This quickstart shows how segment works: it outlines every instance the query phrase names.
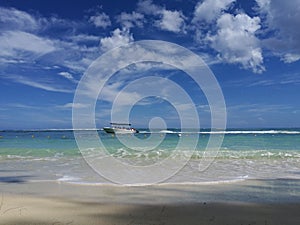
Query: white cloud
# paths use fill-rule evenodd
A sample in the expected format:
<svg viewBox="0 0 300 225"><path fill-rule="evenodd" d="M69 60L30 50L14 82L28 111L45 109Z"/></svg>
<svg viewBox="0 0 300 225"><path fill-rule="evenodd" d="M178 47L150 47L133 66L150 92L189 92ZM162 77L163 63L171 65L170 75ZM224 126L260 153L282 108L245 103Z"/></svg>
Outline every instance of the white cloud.
<svg viewBox="0 0 300 225"><path fill-rule="evenodd" d="M123 29L121 30L118 28L114 30L111 37L106 37L101 39L100 42L100 47L102 51L107 51L113 48L130 43L130 42L134 41L132 34L130 34L128 29Z"/></svg>
<svg viewBox="0 0 300 225"><path fill-rule="evenodd" d="M69 69L76 73L81 73L86 70L93 60L99 56L99 43L100 37L93 35L86 34L81 32L83 25L87 26L87 21L81 22L62 19L53 16L49 17L45 17L31 14L11 8L4 8L0 7L0 72L0 77L12 82L26 85L44 90L56 92L73 93L72 87L67 87L64 85L65 81L58 79L58 76L51 76L49 70L55 69L54 74L57 74L57 70L53 66L60 68ZM72 74L66 72L62 72L57 75L65 77L73 83L77 83ZM31 73L34 71L39 72L40 76ZM15 75L5 76L8 74L19 74ZM48 70L45 74L43 70Z"/></svg>
<svg viewBox="0 0 300 225"><path fill-rule="evenodd" d="M230 5L231 4L237 0L205 0L198 2L198 3L195 8L193 22L196 23L200 21L211 22L219 17L224 9L227 9Z"/></svg>
<svg viewBox="0 0 300 225"><path fill-rule="evenodd" d="M16 108L27 109L31 109L29 110L36 109L40 109L40 107L30 105L18 103L9 103L11 104L7 104L6 107Z"/></svg>
<svg viewBox="0 0 300 225"><path fill-rule="evenodd" d="M32 65L32 68L39 65L31 63L39 58L39 62L49 65L57 65L70 68L80 72L84 71L88 66L96 57L99 53L99 49L98 45L100 38L93 35L84 34L80 33L80 29L87 23L62 19L52 16L47 18L35 15L31 15L26 12L17 10L13 8L4 8L0 7L0 25L1 29L0 38L0 59L1 67L10 64L24 64L28 63ZM70 29L72 30L72 34L69 33ZM55 38L51 37L55 33ZM47 37L43 36L47 33Z"/></svg>
<svg viewBox="0 0 300 225"><path fill-rule="evenodd" d="M177 11L164 10L166 9L162 10L162 19L158 22L158 26L163 30L165 30L175 32L179 32L183 30L184 28L184 17L182 13L183 12Z"/></svg>
<svg viewBox="0 0 300 225"><path fill-rule="evenodd" d="M282 61L284 61L286 63L291 63L299 60L300 58L300 53L298 54L291 53L287 53L282 57Z"/></svg>
<svg viewBox="0 0 300 225"><path fill-rule="evenodd" d="M37 29L39 25L35 18L29 14L25 12L12 8L6 8L0 7L0 24L2 29L7 29L14 30L12 29L27 30L33 30Z"/></svg>
<svg viewBox="0 0 300 225"><path fill-rule="evenodd" d="M260 79L257 81L246 84L243 86L250 86L248 87L257 86L266 86L281 85L279 86L286 85L299 85L300 83L300 78L299 73L290 73L286 74L282 74L280 77L280 80L273 79L269 79L263 80Z"/></svg>
<svg viewBox="0 0 300 225"><path fill-rule="evenodd" d="M74 52L74 56L71 55L71 54L67 56L60 56L58 52L58 56L54 61L53 59L54 62L64 66L65 67L69 68L71 70L75 71L79 73L83 73L93 61L97 58L98 54L94 54L97 56L93 57L93 54L85 53L79 53L75 51ZM98 51L94 51L97 53L98 53ZM63 62L58 62L61 61Z"/></svg>
<svg viewBox="0 0 300 225"><path fill-rule="evenodd" d="M254 17L252 18L245 14L239 14L235 16L228 14L224 14L217 20L217 26L218 30L216 35L208 36L207 39L211 43L211 47L215 49L219 53L219 57L225 61L231 63L237 63L241 64L244 68L252 70L257 73L264 71L262 51L260 47L259 39L256 39L255 32L260 29L260 17Z"/></svg>
<svg viewBox="0 0 300 225"><path fill-rule="evenodd" d="M41 55L46 54L55 50L56 50L56 48L53 41L50 40L42 37L37 36L33 34L21 31L4 31L0 37L0 55L5 56L14 57L19 58L18 54L20 53L29 52L37 55Z"/></svg>
<svg viewBox="0 0 300 225"><path fill-rule="evenodd" d="M77 82L74 78L73 75L68 72L62 72L58 73L59 75L69 80L74 83L78 83Z"/></svg>
<svg viewBox="0 0 300 225"><path fill-rule="evenodd" d="M257 3L261 10L266 10L268 8L271 1L272 0L256 0Z"/></svg>
<svg viewBox="0 0 300 225"><path fill-rule="evenodd" d="M57 106L57 108L66 109L75 108L77 109L89 107L87 106L89 105L80 103L76 103L70 102L72 103L65 103L67 104Z"/></svg>
<svg viewBox="0 0 300 225"><path fill-rule="evenodd" d="M41 89L48 91L58 92L67 93L72 93L73 91L64 87L57 86L53 83L48 81L48 82L39 81L35 81L32 79L28 79L30 78L20 75L12 75L14 74L7 75L3 75L2 73L1 78L8 79L16 83L25 84L25 85Z"/></svg>
<svg viewBox="0 0 300 225"><path fill-rule="evenodd" d="M133 100L138 100L140 99L140 95L135 91L129 91L131 92L126 91L122 91L122 88L127 82L120 80L114 80L114 82L105 85L105 86L102 90L101 88L101 92L99 95L99 83L94 81L94 79L90 78L87 83L86 86L85 94L88 96L92 98L96 96L98 96L98 98L107 102L113 103L117 95L120 101L119 104L121 106L126 106L130 104ZM127 78L128 80L128 75Z"/></svg>
<svg viewBox="0 0 300 225"><path fill-rule="evenodd" d="M98 96L100 85L101 82L105 82L105 87L101 91L101 98L109 102L112 102L122 89L129 84L135 84L130 90L122 90L122 96L118 96L122 99L121 104L127 105L127 103L140 98L139 93L144 93L143 91L151 90L151 87L155 87L159 85L158 81L165 82L168 80L157 79L153 78L151 84L147 79L147 85L144 81L138 81L146 75L156 76L158 77L171 75L170 70L177 70L168 64L147 62L139 62L131 65L119 71L117 75L109 78L109 81L106 80L108 74L112 74L115 68L120 62L120 57L124 58L124 61L130 60L130 58L136 59L137 58L143 58L148 55L151 59L155 53L159 54L162 58L157 59L164 61L163 58L167 59L171 62L180 60L183 65L189 65L194 63L194 60L181 54L182 52L175 48L173 49L163 45L159 45L155 46L151 45L151 49L146 48L148 47L136 46L133 48L121 48L115 51L112 57L101 58L106 62L101 61L105 67L102 66L98 69L98 63L93 64L88 73L87 79L82 87L85 90L82 92L91 97ZM171 96L175 94L166 83L160 83L160 87L164 87L159 90L166 95ZM168 71L167 75L161 71ZM136 80L139 83L135 83Z"/></svg>
<svg viewBox="0 0 300 225"><path fill-rule="evenodd" d="M91 22L97 27L105 28L111 25L111 23L110 19L108 15L102 12L103 13L100 13L94 16L91 16L89 20Z"/></svg>
<svg viewBox="0 0 300 225"><path fill-rule="evenodd" d="M67 79L72 80L70 79L74 79L72 75L68 72L62 72L58 73L58 74L66 78Z"/></svg>
<svg viewBox="0 0 300 225"><path fill-rule="evenodd" d="M77 34L79 35L75 35L67 37L67 39L77 43L95 42L99 42L100 39L99 36L91 35L81 34Z"/></svg>
<svg viewBox="0 0 300 225"><path fill-rule="evenodd" d="M184 27L185 29L185 17L181 11L173 10L175 11L168 10L164 7L157 5L152 2L152 0L145 0L143 1L139 1L137 7L138 11L145 14L146 15L154 16L155 17L154 22L155 25L162 30L165 30L177 33L181 32L185 32Z"/></svg>
<svg viewBox="0 0 300 225"><path fill-rule="evenodd" d="M29 63L34 67L35 65L31 63L37 59L48 65L56 65L66 67L77 72L83 72L99 54L99 49L98 45L100 38L96 42L94 36L79 36L80 40L61 40L45 38L34 34L21 31L5 31L0 36L0 63L5 66L8 63L12 64L23 63L21 64ZM96 46L86 46L86 42L80 43L82 39L81 38L92 40Z"/></svg>
<svg viewBox="0 0 300 225"><path fill-rule="evenodd" d="M145 14L150 15L159 15L162 9L163 8L157 5L153 4L152 0L140 0L137 5L138 11L139 11Z"/></svg>
<svg viewBox="0 0 300 225"><path fill-rule="evenodd" d="M21 83L29 86L41 89L48 91L57 92L68 93L72 93L73 91L67 89L54 87L50 85L46 84L39 83L32 80L22 78L16 83Z"/></svg>
<svg viewBox="0 0 300 225"><path fill-rule="evenodd" d="M258 4L261 15L266 18L266 32L273 33L273 36L266 39L263 42L264 47L272 51L274 54L279 56L284 62L289 63L300 60L300 31L299 27L300 15L300 0L289 1L273 0L256 0Z"/></svg>
<svg viewBox="0 0 300 225"><path fill-rule="evenodd" d="M117 21L122 24L122 26L127 28L128 29L129 29L135 26L139 27L143 27L144 17L144 15L140 13L134 11L131 13L122 12L117 18Z"/></svg>
<svg viewBox="0 0 300 225"><path fill-rule="evenodd" d="M135 63L122 69L122 74L132 74L130 75L132 78L133 74L137 74L137 75L139 78L141 73L146 73L147 71L154 70L162 70L160 71L167 70L174 70L175 68L169 65L161 63L147 62L138 62L140 63Z"/></svg>
<svg viewBox="0 0 300 225"><path fill-rule="evenodd" d="M26 23L28 27L32 24L37 24L35 30L26 31L19 29L16 25L11 27L6 27L0 35L0 67L6 64L29 63L33 66L31 67L38 66L31 63L37 59L41 62L48 65L56 65L66 67L75 71L80 72L84 71L99 54L99 43L100 37L93 35L83 34L77 31L81 25L73 21L64 20L55 17L47 18L39 17L39 18L31 16L23 12L17 12L21 15L26 15L31 17L31 23L27 22ZM57 36L56 38L46 37L41 34L52 33L52 29L69 30L71 27L73 31L71 35L67 32ZM6 20L12 20L17 24L23 24L23 21L15 21L17 19L21 20L22 17L14 17ZM14 15L14 9L6 9L12 14L6 13L8 17Z"/></svg>

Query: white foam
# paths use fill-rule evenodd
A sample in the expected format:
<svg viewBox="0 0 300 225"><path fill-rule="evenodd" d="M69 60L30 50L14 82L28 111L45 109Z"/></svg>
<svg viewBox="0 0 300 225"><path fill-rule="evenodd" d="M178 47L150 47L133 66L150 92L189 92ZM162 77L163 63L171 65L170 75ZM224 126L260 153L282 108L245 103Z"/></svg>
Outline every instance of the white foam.
<svg viewBox="0 0 300 225"><path fill-rule="evenodd" d="M204 134L300 134L300 131L296 131L278 130L262 130L264 131L258 130L245 130L241 131L201 131L197 133Z"/></svg>
<svg viewBox="0 0 300 225"><path fill-rule="evenodd" d="M78 179L73 177L65 176L62 178L58 179L58 181L68 182L69 183L77 185L90 186L104 186L125 187L132 187L153 186L168 186L175 185L179 186L190 185L212 185L227 184L241 182L246 180L249 179L249 175L244 175L246 176L242 176L231 179L223 180L202 181L187 181L177 182L173 182L153 183L155 184L149 183L143 183L123 184L113 183L107 182L109 183L95 182L90 182L79 180Z"/></svg>
<svg viewBox="0 0 300 225"><path fill-rule="evenodd" d="M57 180L57 181L66 182L78 181L82 179L78 177L68 176L70 175L64 175L64 176L58 179Z"/></svg>
<svg viewBox="0 0 300 225"><path fill-rule="evenodd" d="M183 131L183 132L167 130L163 130L159 131L141 131L138 133L149 134L161 133L174 134L290 134L294 135L296 134L300 134L300 131L284 130L228 130L222 131L224 130L216 131L198 131L200 132L194 131Z"/></svg>
<svg viewBox="0 0 300 225"><path fill-rule="evenodd" d="M14 155L7 155L6 157L9 159L25 159L23 160L28 159L32 159L32 156L28 156Z"/></svg>
<svg viewBox="0 0 300 225"><path fill-rule="evenodd" d="M170 134L176 133L176 132L169 130L162 130L158 133L172 133Z"/></svg>
<svg viewBox="0 0 300 225"><path fill-rule="evenodd" d="M56 158L60 158L64 156L64 153L62 152L59 152L55 153L54 157Z"/></svg>

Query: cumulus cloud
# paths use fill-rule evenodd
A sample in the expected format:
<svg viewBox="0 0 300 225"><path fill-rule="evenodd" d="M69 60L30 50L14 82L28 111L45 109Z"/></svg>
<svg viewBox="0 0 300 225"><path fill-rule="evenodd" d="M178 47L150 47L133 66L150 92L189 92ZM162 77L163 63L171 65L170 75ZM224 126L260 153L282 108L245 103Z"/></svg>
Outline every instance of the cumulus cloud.
<svg viewBox="0 0 300 225"><path fill-rule="evenodd" d="M252 69L254 72L259 73L263 72L265 69L263 65L263 59L262 52L259 41L255 35L255 32L260 29L260 17L254 17L252 18L245 14L239 14L235 16L228 14L224 14L217 20L217 27L218 31L215 35L209 36L207 38L211 45L218 53L220 58L225 61L229 63L237 63L241 64L244 68L248 69Z"/></svg>
<svg viewBox="0 0 300 225"><path fill-rule="evenodd" d="M256 0L259 7L259 11L262 15L266 17L266 32L271 32L275 34L271 37L266 38L263 42L264 47L272 51L276 55L280 56L283 61L289 63L296 61L300 59L300 28L299 30L300 12L299 10L300 6L300 0L291 1L269 0Z"/></svg>
<svg viewBox="0 0 300 225"><path fill-rule="evenodd" d="M155 17L154 21L154 25L155 25L162 30L165 30L177 33L181 32L185 32L185 17L181 11L173 10L168 10L164 7L157 5L152 2L152 0L143 0L145 1L140 1L138 2L137 7L138 11L147 15L153 16Z"/></svg>
<svg viewBox="0 0 300 225"><path fill-rule="evenodd" d="M100 13L94 16L91 16L89 20L91 22L97 27L105 28L111 25L111 23L110 19L108 15L102 12L103 13Z"/></svg>
<svg viewBox="0 0 300 225"><path fill-rule="evenodd" d="M152 0L140 0L137 5L138 11L139 11L145 14L150 15L159 15L162 9L163 8L157 5L153 4Z"/></svg>
<svg viewBox="0 0 300 225"><path fill-rule="evenodd" d="M131 13L122 12L117 18L117 21L122 24L122 26L127 28L129 29L135 26L139 27L143 27L144 17L144 15L140 13L134 11Z"/></svg>
<svg viewBox="0 0 300 225"><path fill-rule="evenodd" d="M130 42L134 41L134 40L133 36L130 33L128 29L123 29L121 30L118 28L113 31L111 36L109 37L102 38L100 41L100 47L102 51L107 51L113 48L130 43Z"/></svg>
<svg viewBox="0 0 300 225"><path fill-rule="evenodd" d="M222 11L230 6L230 4L236 1L237 0L204 0L206 1L201 1L196 5L194 13L193 22L196 23L200 21L211 22L214 20L215 20L220 16Z"/></svg>
<svg viewBox="0 0 300 225"><path fill-rule="evenodd" d="M162 19L157 23L159 27L163 30L165 30L175 32L179 32L183 30L184 28L184 17L182 13L182 12L177 11L173 11L167 10L163 9L165 10L162 10Z"/></svg>
<svg viewBox="0 0 300 225"><path fill-rule="evenodd" d="M242 11L238 4L235 4L236 0L198 0L190 18L186 17L183 11L168 8L168 4L163 4L149 0L139 0L135 11L123 12L116 16L99 12L83 21L75 21L63 19L56 16L44 17L38 14L32 14L12 8L0 7L0 59L1 65L7 64L31 62L37 58L50 65L58 65L64 67L67 71L80 72L84 71L95 58L99 57L99 40L100 42L100 50L104 51L134 41L131 28L148 28L178 33L184 33L189 32L199 46L207 50L209 55L213 48L219 56L214 59L229 63L240 64L243 68L250 69L258 73L264 71L262 50L266 50L278 57L285 63L290 63L300 60L300 29L298 28L300 19L300 0L284 2L279 0L256 0L257 6L253 8L256 17L251 17ZM123 28L111 29L111 34L100 37L87 33L86 25L107 28L112 25L112 18ZM65 78L71 80L66 74Z"/></svg>

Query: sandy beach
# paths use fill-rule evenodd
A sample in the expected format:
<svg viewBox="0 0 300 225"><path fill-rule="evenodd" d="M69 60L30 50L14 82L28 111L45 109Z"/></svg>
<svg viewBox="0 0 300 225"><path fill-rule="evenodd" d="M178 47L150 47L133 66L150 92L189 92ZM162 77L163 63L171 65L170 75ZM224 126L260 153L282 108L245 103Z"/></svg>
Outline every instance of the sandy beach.
<svg viewBox="0 0 300 225"><path fill-rule="evenodd" d="M58 182L20 183L1 183L0 224L31 224L69 224L132 225L174 225L191 224L204 225L208 224L225 225L252 225L257 224L268 225L299 224L300 218L299 210L300 206L298 189L289 189L280 196L280 187L273 187L272 194L268 196L262 196L270 191L262 181L248 181L243 183L212 185L165 185L137 187L99 186L76 185ZM241 189L252 187L247 194Z"/></svg>
<svg viewBox="0 0 300 225"><path fill-rule="evenodd" d="M1 224L69 224L90 224L113 225L121 224L140 225L149 225L155 224L159 225L166 224L174 225L191 224L199 225L212 224L244 225L265 224L276 224L280 225L285 224L298 224L300 219L299 210L300 204L252 204L218 203L204 203L163 204L156 205L134 204L100 203L81 201L73 201L69 199L42 198L17 195L5 195L3 204L1 210Z"/></svg>

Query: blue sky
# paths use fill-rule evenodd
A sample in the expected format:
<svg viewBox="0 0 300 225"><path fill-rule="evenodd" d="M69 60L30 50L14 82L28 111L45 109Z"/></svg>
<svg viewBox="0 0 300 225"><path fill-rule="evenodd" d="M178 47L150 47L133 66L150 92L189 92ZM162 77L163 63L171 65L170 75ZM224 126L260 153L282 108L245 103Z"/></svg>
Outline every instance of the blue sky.
<svg viewBox="0 0 300 225"><path fill-rule="evenodd" d="M132 1L73 1L5 0L0 2L0 129L25 129L72 128L72 107L85 107L73 104L74 93L81 78L91 63L105 52L115 47L135 41L150 39L168 41L182 46L201 56L217 78L224 95L227 112L227 126L233 128L282 127L300 127L300 32L299 28L300 14L300 1L260 0L253 1L229 0L198 0L152 1L148 0ZM151 97L141 100L132 110L131 121L137 127L147 127L150 118L156 116L164 118L167 122L168 127L179 127L178 115L173 107L162 99ZM202 127L210 127L209 108L204 96L182 71L159 66L145 70L145 64L142 70L137 72L141 77L156 74L167 77L181 85L194 100L201 119ZM102 126L107 125L110 120L109 113L114 94L105 98L97 103L97 125ZM107 93L117 93L127 83L116 74L107 86ZM130 79L136 77L130 74Z"/></svg>

